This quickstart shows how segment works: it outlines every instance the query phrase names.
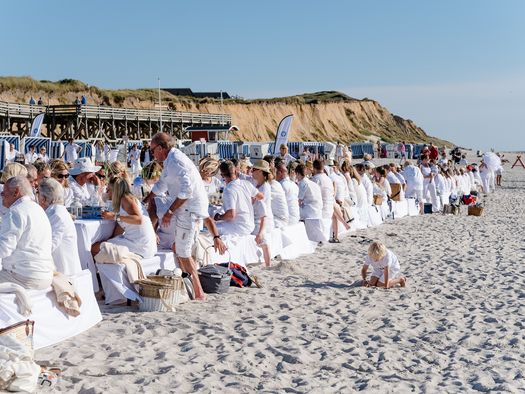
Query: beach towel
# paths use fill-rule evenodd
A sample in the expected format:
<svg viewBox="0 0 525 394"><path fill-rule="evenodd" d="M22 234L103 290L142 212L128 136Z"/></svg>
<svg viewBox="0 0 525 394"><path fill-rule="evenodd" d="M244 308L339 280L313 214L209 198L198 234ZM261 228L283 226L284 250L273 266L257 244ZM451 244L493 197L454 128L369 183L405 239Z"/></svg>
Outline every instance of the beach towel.
<svg viewBox="0 0 525 394"><path fill-rule="evenodd" d="M129 251L129 249L125 246L116 245L108 242L103 242L100 247L100 251L94 258L97 263L112 264L125 264L127 275L129 280L132 284L141 279L147 279L143 271L141 263L141 257L138 255Z"/></svg>
<svg viewBox="0 0 525 394"><path fill-rule="evenodd" d="M77 293L72 282L63 274L55 271L52 283L52 287L54 291L58 305L62 309L69 315L75 317L80 315L80 307L82 303L80 298Z"/></svg>

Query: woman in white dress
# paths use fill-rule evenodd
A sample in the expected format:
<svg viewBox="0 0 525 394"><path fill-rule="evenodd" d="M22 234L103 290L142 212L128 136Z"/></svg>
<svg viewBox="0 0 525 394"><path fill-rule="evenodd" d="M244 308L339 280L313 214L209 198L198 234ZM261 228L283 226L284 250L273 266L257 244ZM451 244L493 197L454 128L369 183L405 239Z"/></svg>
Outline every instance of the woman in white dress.
<svg viewBox="0 0 525 394"><path fill-rule="evenodd" d="M138 148L137 144L133 144L127 158L130 163L131 171L133 178L139 175L142 169L140 162L140 151Z"/></svg>
<svg viewBox="0 0 525 394"><path fill-rule="evenodd" d="M271 257L268 242L271 232L274 227L272 210L271 205L271 187L269 183L273 178L270 172L270 167L269 163L263 160L257 160L254 164L252 174L259 192L263 193L264 197L263 200L255 201L254 208L255 228L252 234L256 236L255 241L260 246L263 251L265 266L268 267L271 265Z"/></svg>
<svg viewBox="0 0 525 394"><path fill-rule="evenodd" d="M129 251L137 254L144 258L150 258L154 256L157 251L156 235L149 217L145 209L132 193L128 181L121 177L116 177L110 180L108 187L108 198L112 201L113 211L106 211L102 213L102 218L106 220L116 220L118 225L116 227L112 237L105 242L128 247ZM91 254L95 255L100 251L100 242L93 245Z"/></svg>
<svg viewBox="0 0 525 394"><path fill-rule="evenodd" d="M68 182L69 174L69 166L62 160L58 159L50 162L51 172L51 176L59 182L63 189L64 194L63 203L66 208L70 206L73 201L74 197L73 191L69 186L69 180Z"/></svg>

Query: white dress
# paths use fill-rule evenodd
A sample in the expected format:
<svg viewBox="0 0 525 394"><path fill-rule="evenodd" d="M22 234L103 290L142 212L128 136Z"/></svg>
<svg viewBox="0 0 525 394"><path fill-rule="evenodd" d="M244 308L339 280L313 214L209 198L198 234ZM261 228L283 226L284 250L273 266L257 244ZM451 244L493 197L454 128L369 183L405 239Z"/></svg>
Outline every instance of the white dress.
<svg viewBox="0 0 525 394"><path fill-rule="evenodd" d="M142 217L142 224L130 224L123 221L118 222L124 230L124 234L115 237L108 240L107 242L118 245L128 247L129 251L139 255L144 258L150 258L154 256L157 251L156 236L150 219L144 207L140 203L139 206ZM120 213L123 216L127 216L128 214L121 206Z"/></svg>

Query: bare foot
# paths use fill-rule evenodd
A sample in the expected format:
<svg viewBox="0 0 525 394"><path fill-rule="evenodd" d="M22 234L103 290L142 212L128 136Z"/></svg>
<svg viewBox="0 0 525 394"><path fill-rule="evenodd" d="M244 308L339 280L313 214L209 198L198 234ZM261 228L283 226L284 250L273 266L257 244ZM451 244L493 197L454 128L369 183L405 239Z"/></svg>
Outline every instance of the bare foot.
<svg viewBox="0 0 525 394"><path fill-rule="evenodd" d="M406 277L402 277L401 279L400 277L400 285L401 287L405 287L406 285L406 281L407 281Z"/></svg>
<svg viewBox="0 0 525 394"><path fill-rule="evenodd" d="M205 295L201 295L203 296L195 297L194 301L206 301L207 297Z"/></svg>

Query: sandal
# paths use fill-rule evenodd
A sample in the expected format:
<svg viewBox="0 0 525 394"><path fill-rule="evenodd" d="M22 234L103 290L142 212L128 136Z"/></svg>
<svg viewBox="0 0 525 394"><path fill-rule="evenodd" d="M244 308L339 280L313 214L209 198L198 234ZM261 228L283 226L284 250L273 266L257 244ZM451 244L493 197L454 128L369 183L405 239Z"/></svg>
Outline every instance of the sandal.
<svg viewBox="0 0 525 394"><path fill-rule="evenodd" d="M38 377L38 386L45 387L51 387L55 386L58 382L60 373L62 372L60 368L51 368L47 369L42 367L40 373Z"/></svg>
<svg viewBox="0 0 525 394"><path fill-rule="evenodd" d="M331 238L329 241L329 243L340 243L340 240L337 238Z"/></svg>
<svg viewBox="0 0 525 394"><path fill-rule="evenodd" d="M253 274L250 278L257 288L263 288L263 286L258 276L254 275Z"/></svg>

